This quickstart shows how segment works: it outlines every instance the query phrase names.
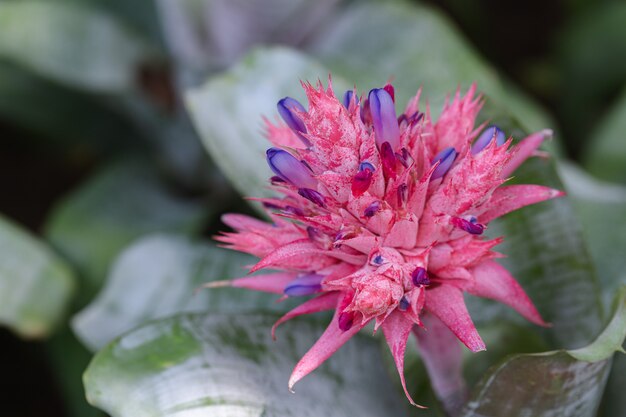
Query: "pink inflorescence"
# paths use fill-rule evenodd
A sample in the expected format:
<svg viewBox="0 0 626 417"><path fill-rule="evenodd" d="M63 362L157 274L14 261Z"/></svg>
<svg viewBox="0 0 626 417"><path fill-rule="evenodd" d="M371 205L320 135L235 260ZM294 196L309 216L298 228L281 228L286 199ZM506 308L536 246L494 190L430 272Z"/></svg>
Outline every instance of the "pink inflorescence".
<svg viewBox="0 0 626 417"><path fill-rule="evenodd" d="M546 325L518 282L494 260L499 255L492 250L502 239L486 239L482 234L491 220L524 206L560 196L560 191L537 185L503 185L514 170L538 148L549 131L532 134L513 147L498 127L473 126L482 103L473 85L463 98L457 93L435 122L418 108L419 92L400 115L396 114L393 86L375 89L359 100L356 91L348 91L340 100L320 83L317 87L304 83L309 109L290 97L279 101L278 110L285 123L267 123L268 139L275 145L267 151L267 162L275 175L270 182L281 198L260 199L274 223L235 214L224 215L223 221L236 231L216 237L229 247L261 258L250 272L267 268L282 271L228 281L233 286L281 294L285 297L312 296L278 321L275 326L297 316L325 310L336 311L326 331L295 367L289 382L290 387L317 367L368 323L373 322L375 330L381 327L396 363L404 387L403 363L407 340L411 331L421 331L423 317L440 321L473 352L486 349L464 305L463 292L504 302L534 324Z"/></svg>

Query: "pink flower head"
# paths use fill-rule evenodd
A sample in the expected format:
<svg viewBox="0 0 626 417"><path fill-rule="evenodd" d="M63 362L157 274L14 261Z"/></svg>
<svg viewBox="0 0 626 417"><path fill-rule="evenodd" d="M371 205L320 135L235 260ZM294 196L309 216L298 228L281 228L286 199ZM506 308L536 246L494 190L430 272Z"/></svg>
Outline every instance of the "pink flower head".
<svg viewBox="0 0 626 417"><path fill-rule="evenodd" d="M514 147L498 127L473 127L482 103L473 85L463 98L458 92L436 121L418 109L419 92L400 115L396 114L393 86L373 90L359 100L355 91L348 91L341 100L320 84L316 87L303 83L309 104L309 109L290 97L279 101L278 110L285 123L267 123L268 139L275 145L267 151L267 162L275 174L271 185L282 197L261 200L273 224L238 214L225 215L223 221L236 231L216 237L229 247L261 258L250 272L267 268L281 271L227 281L232 286L281 294L285 297L312 296L280 319L273 328L295 316L334 309L334 317L324 333L296 366L289 381L289 387L316 368L368 323L381 327L393 355L407 397L415 405L406 390L403 369L405 346L411 331L421 330L423 314L440 321L473 352L486 349L466 309L462 292L497 300L510 306L534 324L546 325L522 288L506 270L493 260L499 255L492 250L502 239L486 239L482 234L491 220L524 206L563 195L560 191L537 185L503 185L511 173L537 149L549 131L532 134Z"/></svg>

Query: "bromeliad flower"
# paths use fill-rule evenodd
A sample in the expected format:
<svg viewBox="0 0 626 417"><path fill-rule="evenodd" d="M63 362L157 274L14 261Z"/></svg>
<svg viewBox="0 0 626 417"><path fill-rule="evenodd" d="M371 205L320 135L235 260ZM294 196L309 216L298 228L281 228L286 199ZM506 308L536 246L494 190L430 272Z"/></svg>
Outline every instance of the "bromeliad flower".
<svg viewBox="0 0 626 417"><path fill-rule="evenodd" d="M382 330L391 350L407 397L415 405L406 389L403 369L406 343L412 330L423 339L425 318L429 327L445 326L473 352L486 349L464 305L463 292L500 301L512 307L532 323L546 325L522 288L504 268L493 260L499 255L492 250L503 238L487 239L482 235L490 221L516 209L559 196L563 193L540 185L503 185L512 172L537 149L550 131L535 133L511 148L511 142L497 126L473 128L481 103L473 85L463 98L459 93L445 106L437 122L418 109L419 93L397 117L392 85L373 90L359 100L355 91L348 91L339 101L330 87L304 85L309 103L308 110L293 98L284 98L277 103L284 124L267 123L268 139L275 145L267 151L267 162L275 175L270 182L282 198L260 199L274 223L235 214L226 215L222 220L236 231L216 238L231 248L262 258L249 272L270 268L279 271L210 285L230 285L292 297L313 296L282 317L273 328L296 316L332 309L335 315L325 332L297 364L289 381L289 388L316 368L368 323Z"/></svg>

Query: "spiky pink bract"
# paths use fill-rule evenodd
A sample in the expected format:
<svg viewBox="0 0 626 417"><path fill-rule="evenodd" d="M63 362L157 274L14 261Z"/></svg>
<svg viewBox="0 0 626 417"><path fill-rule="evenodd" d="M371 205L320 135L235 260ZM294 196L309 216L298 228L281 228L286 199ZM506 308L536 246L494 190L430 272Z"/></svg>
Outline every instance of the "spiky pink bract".
<svg viewBox="0 0 626 417"><path fill-rule="evenodd" d="M511 149L511 138L504 143L493 134L493 141L483 140L472 149L472 143L481 131L473 126L482 103L474 84L463 98L459 92L444 108L437 122L418 110L419 93L396 120L393 98L386 89L371 90L370 98L377 107L368 108L368 100L357 100L356 94L346 94L345 104L337 99L330 86L326 89L320 85L303 84L309 103L308 111L292 110L305 127L292 131L288 125L267 123L268 140L284 151L268 150L268 163L279 177L272 186L283 197L263 200L273 224L239 215L226 215L223 221L237 232L220 235L217 239L233 249L249 253L262 258L250 271L270 268L281 272L232 280L230 285L279 294L297 286L303 276L323 276L321 283L296 288L298 292L316 295L280 319L277 325L295 316L331 309L335 310L334 318L322 336L296 366L289 381L289 388L322 363L353 335L370 322L382 329L392 352L404 387L403 358L409 333L423 326L421 316L427 313L430 322L438 320L473 352L484 350L485 346L464 305L463 292L500 301L510 306L533 323L546 325L525 292L508 272L493 260L499 255L491 249L503 239L486 240L481 234L491 220L518 208L563 195L559 191L536 185L502 186L512 171L535 151L548 131L533 134ZM293 178L307 178L305 189L300 181L289 181ZM376 132L376 126L384 126L384 132ZM288 151L294 158L283 156Z"/></svg>

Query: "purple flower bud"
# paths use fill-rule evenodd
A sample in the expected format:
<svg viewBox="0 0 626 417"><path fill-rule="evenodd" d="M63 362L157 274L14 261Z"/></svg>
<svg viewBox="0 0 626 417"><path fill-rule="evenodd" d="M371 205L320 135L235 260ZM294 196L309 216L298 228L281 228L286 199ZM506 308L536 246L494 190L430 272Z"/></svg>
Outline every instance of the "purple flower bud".
<svg viewBox="0 0 626 417"><path fill-rule="evenodd" d="M426 269L422 267L417 267L412 273L412 281L414 285L419 287L427 285L430 285L430 280L427 273Z"/></svg>
<svg viewBox="0 0 626 417"><path fill-rule="evenodd" d="M433 166L436 162L440 162L438 166L434 171L430 179L433 180L443 177L451 167L457 155L457 151L452 147L448 147L443 150L438 154L435 157L432 161Z"/></svg>
<svg viewBox="0 0 626 417"><path fill-rule="evenodd" d="M486 226L477 222L475 217L470 218L469 220L457 217L453 217L450 221L452 225L461 229L471 234L478 235L482 234L486 228Z"/></svg>
<svg viewBox="0 0 626 417"><path fill-rule="evenodd" d="M478 137L471 149L471 154L475 155L481 151L487 146L495 139L498 147L504 144L506 140L506 137L503 131L496 126L490 126L484 130L482 134Z"/></svg>
<svg viewBox="0 0 626 417"><path fill-rule="evenodd" d="M356 97L353 90L348 90L344 93L343 100L343 104L347 110L349 107L353 100L354 100L356 105L360 104L359 103L359 99L357 95Z"/></svg>
<svg viewBox="0 0 626 417"><path fill-rule="evenodd" d="M307 199L317 205L321 207L325 207L325 201L324 196L323 196L318 192L312 189L308 188L302 188L298 189L298 194L303 197Z"/></svg>
<svg viewBox="0 0 626 417"><path fill-rule="evenodd" d="M348 331L353 326L354 318L354 313L352 312L343 312L339 315L338 320L338 324L339 328L343 331Z"/></svg>
<svg viewBox="0 0 626 417"><path fill-rule="evenodd" d="M371 257L370 263L375 266L379 266L383 264L384 263L384 259L382 255L381 254L377 254Z"/></svg>
<svg viewBox="0 0 626 417"><path fill-rule="evenodd" d="M380 210L381 206L381 205L380 201L375 201L369 205L364 211L364 216L367 217L372 217Z"/></svg>
<svg viewBox="0 0 626 417"><path fill-rule="evenodd" d="M266 151L266 157L268 165L276 175L285 181L299 188L314 188L317 186L317 182L313 177L309 169L291 154L283 150L276 148L271 148Z"/></svg>
<svg viewBox="0 0 626 417"><path fill-rule="evenodd" d="M392 150L398 148L400 140L400 132L396 115L394 102L392 96L384 89L372 89L368 97L370 110L376 138L376 143L380 148L386 142L390 143Z"/></svg>
<svg viewBox="0 0 626 417"><path fill-rule="evenodd" d="M399 310L402 311L406 311L410 305L408 299L404 296L403 296L400 301L398 307Z"/></svg>
<svg viewBox="0 0 626 417"><path fill-rule="evenodd" d="M295 114L294 110L301 112L306 112L306 110L302 104L296 100L290 97L286 97L278 101L277 108L280 115L285 122L298 136L302 140L305 145L310 146L311 144L301 133L307 133L306 127L301 119Z"/></svg>
<svg viewBox="0 0 626 417"><path fill-rule="evenodd" d="M299 296L310 295L320 291L321 289L321 281L323 280L324 276L317 274L311 273L313 274L308 274L300 275L286 286L284 290L284 294L288 296Z"/></svg>

